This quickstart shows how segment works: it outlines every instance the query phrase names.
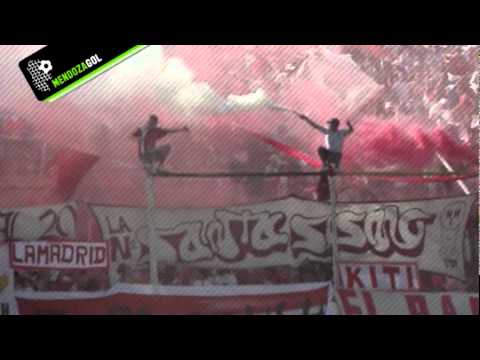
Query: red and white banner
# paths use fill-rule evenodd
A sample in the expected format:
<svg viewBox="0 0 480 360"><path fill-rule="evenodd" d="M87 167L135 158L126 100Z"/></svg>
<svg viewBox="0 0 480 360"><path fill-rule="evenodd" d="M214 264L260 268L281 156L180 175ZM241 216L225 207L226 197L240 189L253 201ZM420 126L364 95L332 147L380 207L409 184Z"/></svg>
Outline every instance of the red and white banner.
<svg viewBox="0 0 480 360"><path fill-rule="evenodd" d="M10 259L11 267L15 269L82 269L80 270L108 268L108 251L106 243L83 242L69 241L35 241L31 242L17 241L10 242Z"/></svg>
<svg viewBox="0 0 480 360"><path fill-rule="evenodd" d="M126 285L116 286L107 292L97 293L17 293L16 298L20 315L32 314L98 315L213 315L274 314L322 315L326 314L329 298L329 283L313 283L311 284L252 286L216 286L194 287L164 286L154 287L146 285Z"/></svg>
<svg viewBox="0 0 480 360"><path fill-rule="evenodd" d="M29 241L43 240L51 237L69 239L75 239L75 227L77 208L75 202L48 206L18 208L4 209L0 208L0 244L8 240Z"/></svg>
<svg viewBox="0 0 480 360"><path fill-rule="evenodd" d="M330 207L327 203L302 200L294 197L256 205L218 209L202 209L154 210L152 225L154 229L153 243L156 260L161 262L192 264L204 267L231 268L256 268L285 265L296 267L306 260L331 262L332 231ZM410 290L419 288L416 270L430 271L465 280L463 243L466 221L474 196L465 196L456 198L407 202L381 203L338 204L336 220L338 243L338 263L359 264L350 272L371 271L369 265L380 264L374 267L376 278L370 278L370 286L376 281L379 289L401 289ZM109 242L113 277L117 276L116 268L122 263L128 263L131 267L148 260L150 250L146 209L99 206L91 205L92 210L100 227L104 241ZM363 266L363 270L358 270L358 266ZM392 276L395 284L391 285Z"/></svg>
<svg viewBox="0 0 480 360"><path fill-rule="evenodd" d="M381 291L353 290L354 289L337 289L337 300L339 303L340 313L346 315L479 315L479 297L478 293L423 293L419 292L409 293Z"/></svg>
<svg viewBox="0 0 480 360"><path fill-rule="evenodd" d="M463 196L461 197L408 202L360 204L337 204L338 262L363 263L387 263L417 264L417 269L447 275L464 281L465 277L463 244L465 235L465 228L471 206L476 196Z"/></svg>
<svg viewBox="0 0 480 360"><path fill-rule="evenodd" d="M328 243L325 229L328 216L328 205L291 198L257 205L219 209L191 209L168 210L156 209L153 215L154 237L154 252L156 261L173 264L182 263L214 268L261 268L288 265L296 267L306 260L331 261L331 248ZM149 258L148 224L146 222L145 209L96 206L91 206L102 231L103 239L110 243L111 263L111 279L114 284L117 280L117 267L124 262L133 267ZM323 217L317 218L317 213Z"/></svg>

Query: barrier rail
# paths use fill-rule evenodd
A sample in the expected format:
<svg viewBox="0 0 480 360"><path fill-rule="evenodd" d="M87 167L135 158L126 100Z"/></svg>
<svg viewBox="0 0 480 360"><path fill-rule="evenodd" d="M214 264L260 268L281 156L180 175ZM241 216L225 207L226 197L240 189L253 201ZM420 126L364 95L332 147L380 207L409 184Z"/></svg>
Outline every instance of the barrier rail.
<svg viewBox="0 0 480 360"><path fill-rule="evenodd" d="M160 172L150 175L157 177L178 177L201 178L219 178L242 177L294 177L327 175L329 171L318 171L316 172L272 172L268 173L264 172L214 172L210 173L178 172ZM427 172L423 173L413 172L340 172L333 174L336 176L342 176L346 177L361 176L386 177L428 177L439 176L452 177L473 178L478 176L480 174L451 172Z"/></svg>

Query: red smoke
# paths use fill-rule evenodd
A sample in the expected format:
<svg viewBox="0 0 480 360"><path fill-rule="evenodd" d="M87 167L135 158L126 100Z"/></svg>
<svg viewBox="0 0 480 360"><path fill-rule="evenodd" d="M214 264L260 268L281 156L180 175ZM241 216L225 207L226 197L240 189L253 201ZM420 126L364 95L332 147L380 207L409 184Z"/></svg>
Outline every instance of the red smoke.
<svg viewBox="0 0 480 360"><path fill-rule="evenodd" d="M313 168L318 169L322 167L322 162L319 160L291 146L284 144L265 136L260 135L252 131L249 132L249 133L264 143L273 147L277 151L287 156L298 160L304 162ZM472 177L473 173L469 173L468 175L448 176L444 176L440 175L427 177L421 176L421 172L416 176L402 176L398 175L375 176L375 179L380 180L392 181L393 180L404 183L415 183L419 184L426 183L468 179ZM424 134L421 134L422 141L429 140ZM387 147L387 152L392 150ZM398 165L397 161L392 164ZM457 143L452 145L459 146Z"/></svg>
<svg viewBox="0 0 480 360"><path fill-rule="evenodd" d="M83 179L74 195L76 199L113 204L145 205L143 182L144 174L137 158L137 144L129 138L129 134L146 120L150 113L157 113L163 126L191 126L191 132L166 138L165 142L172 144L172 152L165 165L168 170L178 172L232 172L232 162L248 157L248 152L256 154L250 157L247 171L264 171L265 161L272 152L272 146L240 130L236 125L255 131L260 136L290 146L284 149L300 156L305 153L311 158L303 157L310 165L318 164L317 148L323 144L323 135L293 115L281 113L266 109L241 113L189 118L166 112L161 103L143 95L143 86L151 86L156 78L152 75L152 84L125 84L126 100L105 104L100 100L79 102L80 98L90 95L88 87L94 88L100 78L51 104L39 103L27 92L16 99L13 92L9 97L9 105L35 124L37 137L57 146L66 146L98 156L99 160ZM355 81L350 72L338 74L338 82L334 71L329 72L328 84L319 80L324 72L313 59L301 76L283 74L287 80L279 81L275 73L305 55L306 47L179 46L167 51L167 55L181 57L193 72L197 81L206 81L219 94L245 94L259 87L265 88L269 95L281 105L307 114L320 124L336 115L344 124L349 111L339 107L339 93L328 88L342 88ZM342 168L346 171L379 171L396 170L414 172L443 169L434 156L438 150L457 171L478 172L477 155L468 145L460 144L444 130L431 128L425 119L402 119L395 121L371 117L359 117L354 124L355 133L346 141ZM157 205L161 207L202 207L261 201L281 194L261 192L252 198L245 190L244 183L255 183L256 179L241 181L233 180L156 178ZM278 131L281 124L288 130L282 134ZM102 134L103 125L109 125L111 129ZM267 191L270 179L265 181Z"/></svg>
<svg viewBox="0 0 480 360"><path fill-rule="evenodd" d="M459 172L460 168L470 173L477 171L478 165L475 153L469 145L457 142L444 130L439 128L433 129L420 125L420 120L413 124L409 123L387 122L383 120L370 118L355 125L355 132L350 138L346 140L344 152L344 167L348 170L357 170L357 167L366 170L373 169L392 168L408 172L421 172L433 166L439 170L435 164L437 151Z"/></svg>

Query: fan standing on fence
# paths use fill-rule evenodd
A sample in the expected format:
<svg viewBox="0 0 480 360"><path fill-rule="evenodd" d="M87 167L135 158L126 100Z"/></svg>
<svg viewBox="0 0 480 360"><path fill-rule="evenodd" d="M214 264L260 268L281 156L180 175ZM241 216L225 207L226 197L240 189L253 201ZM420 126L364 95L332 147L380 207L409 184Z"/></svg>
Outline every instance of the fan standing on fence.
<svg viewBox="0 0 480 360"><path fill-rule="evenodd" d="M321 132L326 135L325 140L325 147L319 147L318 153L324 165L323 170L328 169L332 167L337 170L339 169L342 157L343 148L343 144L346 137L353 133L354 129L350 122L347 121L348 129L339 129L340 122L338 119L334 118L328 121L329 127L328 129L317 124L303 114L296 113L301 119L306 121L310 125Z"/></svg>
<svg viewBox="0 0 480 360"><path fill-rule="evenodd" d="M328 121L329 127L328 129L315 123L305 115L296 112L294 113L314 128L325 134L325 147L319 147L318 152L319 156L323 163L323 170L339 170L342 157L343 148L343 144L346 137L353 133L354 129L350 122L347 121L348 129L343 129L339 130L340 121L338 119L334 118ZM320 178L317 188L317 200L322 201L327 200L330 196L328 180L327 174L323 174Z"/></svg>
<svg viewBox="0 0 480 360"><path fill-rule="evenodd" d="M138 128L131 136L138 138L139 148L139 157L143 164L145 169L146 170L154 174L162 170L162 167L171 150L171 146L168 144L156 146L157 141L170 134L189 131L187 127L172 129L166 129L158 126L158 117L155 115L151 115L147 123L144 127Z"/></svg>

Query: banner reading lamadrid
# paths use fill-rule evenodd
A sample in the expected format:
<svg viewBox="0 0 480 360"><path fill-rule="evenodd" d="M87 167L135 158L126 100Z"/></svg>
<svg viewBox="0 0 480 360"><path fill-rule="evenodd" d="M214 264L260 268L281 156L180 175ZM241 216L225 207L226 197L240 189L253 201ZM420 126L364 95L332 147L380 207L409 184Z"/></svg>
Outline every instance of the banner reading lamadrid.
<svg viewBox="0 0 480 360"><path fill-rule="evenodd" d="M184 287L166 286L154 287L146 285L126 285L116 286L109 291L98 293L64 293L60 292L52 293L17 293L16 298L20 315L33 314L97 315L160 315L207 314L211 315L234 314L280 314L287 315L291 314L320 315L326 314L329 300L329 283L313 283L311 284L252 286L228 286Z"/></svg>
<svg viewBox="0 0 480 360"><path fill-rule="evenodd" d="M10 244L10 263L12 268L17 269L51 269L61 269L70 270L79 269L83 270L108 268L108 263L107 244L103 242L98 243L90 242L66 241L12 241Z"/></svg>
<svg viewBox="0 0 480 360"><path fill-rule="evenodd" d="M291 198L256 205L218 209L170 210L157 209L153 216L155 258L161 262L192 264L204 267L242 268L255 268L284 265L299 266L305 259L331 262L331 218L328 204ZM341 274L345 287L362 287L406 289L418 289L417 270L431 271L464 279L463 241L465 222L474 197L461 197L449 199L391 203L359 204L339 204L336 218ZM110 243L111 267L111 277L116 278L118 266L124 262L132 266L149 259L148 226L146 222L145 209L97 206L91 207L101 229L104 240ZM380 265L373 268L368 267L374 264Z"/></svg>
<svg viewBox="0 0 480 360"><path fill-rule="evenodd" d="M373 291L346 289L337 289L337 299L341 314L348 315L479 315L479 295L472 293L410 293L379 291Z"/></svg>

